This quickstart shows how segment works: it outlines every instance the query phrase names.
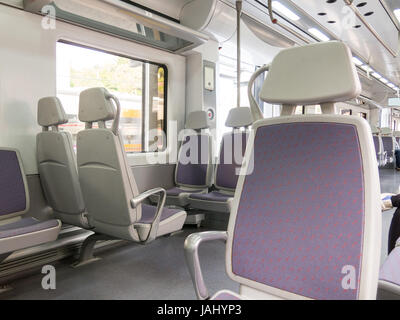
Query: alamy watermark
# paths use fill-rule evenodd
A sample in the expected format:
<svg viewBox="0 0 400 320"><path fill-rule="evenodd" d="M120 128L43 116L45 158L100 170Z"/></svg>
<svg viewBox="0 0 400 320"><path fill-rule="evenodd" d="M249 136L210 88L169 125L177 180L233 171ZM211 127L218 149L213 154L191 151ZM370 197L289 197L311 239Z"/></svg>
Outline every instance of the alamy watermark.
<svg viewBox="0 0 400 320"><path fill-rule="evenodd" d="M41 286L42 285L43 290L55 290L56 288L56 270L54 266L50 265L46 265L42 267L41 273L46 275L42 278Z"/></svg>

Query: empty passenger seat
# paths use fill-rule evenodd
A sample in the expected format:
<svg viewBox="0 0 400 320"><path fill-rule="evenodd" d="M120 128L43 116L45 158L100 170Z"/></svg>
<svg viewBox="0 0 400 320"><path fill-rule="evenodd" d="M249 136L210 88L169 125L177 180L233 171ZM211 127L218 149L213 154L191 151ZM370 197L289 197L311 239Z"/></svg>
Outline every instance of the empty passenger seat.
<svg viewBox="0 0 400 320"><path fill-rule="evenodd" d="M351 117L332 115L306 115L257 120L252 126L242 170L243 174L239 178L227 232L208 232L191 234L185 241L185 253L197 296L201 299L209 298L200 267L198 253L199 244L213 240L226 240L226 269L229 277L240 285L239 294L224 290L210 296L216 299L375 299L378 281L381 233L380 192L379 177L370 127L362 117ZM282 50L272 61L259 97L263 102L288 106L320 104L323 108L334 107L334 103L347 101L356 97L361 93L361 87L350 49L342 42L330 41Z"/></svg>
<svg viewBox="0 0 400 320"><path fill-rule="evenodd" d="M55 97L47 97L39 100L38 105L38 122L44 130L37 135L37 154L38 168L41 182L47 202L52 208L56 216L61 219L64 223L75 225L84 228L90 228L86 214L85 206L79 182L75 153L73 147L72 138L70 132L59 132L58 126L68 122L67 116L59 99Z"/></svg>
<svg viewBox="0 0 400 320"><path fill-rule="evenodd" d="M250 109L245 107L231 109L227 119L225 125L232 128L232 132L224 134L221 143L218 162L216 166L215 183L215 190L208 193L197 193L189 195L189 201L192 208L218 212L230 212L233 198L247 142L249 131L246 129L252 124L253 120ZM239 130L244 127L244 131Z"/></svg>
<svg viewBox="0 0 400 320"><path fill-rule="evenodd" d="M380 273L379 280L378 299L385 300L394 300L392 299L400 300L400 239L398 239L396 246L390 253L381 268Z"/></svg>
<svg viewBox="0 0 400 320"><path fill-rule="evenodd" d="M373 140L376 154L378 165L378 166L382 167L386 165L387 161L387 157L386 153L383 148L383 146L382 137L378 135L373 135Z"/></svg>
<svg viewBox="0 0 400 320"><path fill-rule="evenodd" d="M0 262L14 251L38 245L44 243L56 240L61 226L61 222L55 219L40 221L32 217L22 217L29 209L30 202L26 179L23 169L21 159L18 151L13 149L0 148Z"/></svg>
<svg viewBox="0 0 400 320"><path fill-rule="evenodd" d="M382 140L383 148L386 153L388 163L394 163L395 161L395 151L397 142L390 128L382 128L381 131L381 136Z"/></svg>
<svg viewBox="0 0 400 320"><path fill-rule="evenodd" d="M167 190L167 195L166 204L186 207L189 203L188 197L192 194L206 193L212 184L212 144L211 135L207 132L201 131L209 128L209 121L206 111L197 111L189 114L186 123L186 129L190 129L190 133L185 136L178 154L178 159L175 171L175 183L176 187Z"/></svg>
<svg viewBox="0 0 400 320"><path fill-rule="evenodd" d="M79 119L86 123L86 130L78 132L77 151L77 158L80 181L84 199L89 215L90 223L94 228L95 232L112 237L139 242L150 242L159 236L177 231L181 229L186 218L186 211L164 208L166 193L163 188L156 188L139 194L132 170L128 163L121 135L119 129L119 122L121 109L118 99L103 88L92 88L81 92L79 106ZM159 195L159 201L157 207L148 205L144 203L150 196L155 194ZM113 120L111 129L106 128L105 121ZM94 122L98 123L99 129L92 128ZM116 104L116 111L112 101Z"/></svg>

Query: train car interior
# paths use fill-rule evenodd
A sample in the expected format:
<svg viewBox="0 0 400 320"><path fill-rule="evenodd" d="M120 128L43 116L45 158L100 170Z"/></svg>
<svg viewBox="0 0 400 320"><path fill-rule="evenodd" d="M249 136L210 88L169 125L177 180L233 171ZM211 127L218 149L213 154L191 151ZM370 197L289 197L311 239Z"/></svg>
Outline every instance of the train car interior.
<svg viewBox="0 0 400 320"><path fill-rule="evenodd" d="M400 300L400 82L400 1L391 0L0 0L0 300Z"/></svg>

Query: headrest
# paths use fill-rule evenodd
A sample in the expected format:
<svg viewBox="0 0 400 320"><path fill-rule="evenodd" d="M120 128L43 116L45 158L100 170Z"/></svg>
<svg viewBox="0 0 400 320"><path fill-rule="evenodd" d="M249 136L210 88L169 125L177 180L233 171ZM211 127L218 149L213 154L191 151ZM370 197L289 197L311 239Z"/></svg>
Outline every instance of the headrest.
<svg viewBox="0 0 400 320"><path fill-rule="evenodd" d="M347 101L357 97L361 92L361 85L352 57L351 51L345 44L336 41L332 41L285 49L278 53L271 64L267 76L260 93L260 97L262 101L273 104L302 105L309 105Z"/></svg>
<svg viewBox="0 0 400 320"><path fill-rule="evenodd" d="M249 126L253 123L253 119L252 114L250 108L246 107L235 107L237 108L232 108L229 112L227 119L225 123L225 126L234 128L245 127Z"/></svg>
<svg viewBox="0 0 400 320"><path fill-rule="evenodd" d="M371 130L372 134L379 134L380 131L378 127L374 125L371 124L370 127L371 125Z"/></svg>
<svg viewBox="0 0 400 320"><path fill-rule="evenodd" d="M92 123L90 122L106 121L114 119L116 115L116 111L114 105L110 99L111 95L105 88L98 88L92 88L84 90L80 93L79 104L79 121Z"/></svg>
<svg viewBox="0 0 400 320"><path fill-rule="evenodd" d="M199 130L209 128L209 119L206 112L204 111L194 111L189 114L187 118L185 127L188 129Z"/></svg>
<svg viewBox="0 0 400 320"><path fill-rule="evenodd" d="M400 137L400 131L394 131L393 134L395 137Z"/></svg>
<svg viewBox="0 0 400 320"><path fill-rule="evenodd" d="M38 100L38 109L37 118L39 125L44 127L55 126L63 124L68 122L68 119L66 115L62 105L60 101L57 97L46 97Z"/></svg>
<svg viewBox="0 0 400 320"><path fill-rule="evenodd" d="M385 128L381 128L380 132L382 136L383 135L392 135L393 133L392 129L387 127L383 127Z"/></svg>

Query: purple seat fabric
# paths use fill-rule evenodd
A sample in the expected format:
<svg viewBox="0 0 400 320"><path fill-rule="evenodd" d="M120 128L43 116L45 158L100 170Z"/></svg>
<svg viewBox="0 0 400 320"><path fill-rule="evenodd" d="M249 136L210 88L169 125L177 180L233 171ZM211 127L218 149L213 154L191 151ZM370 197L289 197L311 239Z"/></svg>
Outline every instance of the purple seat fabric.
<svg viewBox="0 0 400 320"><path fill-rule="evenodd" d="M391 137L385 136L387 137L382 137L382 139L384 151L386 151L388 157L392 157L393 155L393 148L394 150L393 142L393 138Z"/></svg>
<svg viewBox="0 0 400 320"><path fill-rule="evenodd" d="M216 191L211 191L213 192L202 194L201 193L195 194L191 194L189 197L189 199L194 199L207 201L224 202L225 202L232 198L234 196L230 196Z"/></svg>
<svg viewBox="0 0 400 320"><path fill-rule="evenodd" d="M182 144L177 166L176 171L176 185L201 186L205 186L207 182L207 171L209 167L209 155L210 141L208 135L190 135L185 137L185 139Z"/></svg>
<svg viewBox="0 0 400 320"><path fill-rule="evenodd" d="M392 250L392 251L382 266L380 272L380 277L379 275L380 280L383 280L400 286L400 247L396 247L396 248Z"/></svg>
<svg viewBox="0 0 400 320"><path fill-rule="evenodd" d="M16 222L0 226L0 239L21 235L36 232L53 228L57 227L59 223L57 219L48 220L44 221L40 221L33 218L24 218Z"/></svg>
<svg viewBox="0 0 400 320"><path fill-rule="evenodd" d="M219 163L217 164L216 175L216 187L228 188L234 190L236 187L239 175L239 171L241 167L242 161L246 148L248 136L248 131L244 132L237 132L224 135L222 140L219 158Z"/></svg>
<svg viewBox="0 0 400 320"><path fill-rule="evenodd" d="M10 214L24 211L26 208L26 201L25 186L17 155L15 151L7 150L0 150L0 216L4 216Z"/></svg>
<svg viewBox="0 0 400 320"><path fill-rule="evenodd" d="M169 189L165 192L167 192L167 196L178 196L182 193L195 193L203 191L204 190L184 190L177 187L176 187Z"/></svg>
<svg viewBox="0 0 400 320"><path fill-rule="evenodd" d="M379 141L379 137L374 135L373 138L374 145L376 153L377 154L378 154L380 150Z"/></svg>
<svg viewBox="0 0 400 320"><path fill-rule="evenodd" d="M354 125L330 123L305 123L300 122L266 126L257 129L254 145L254 170L247 175L240 198L232 244L232 272L237 276L314 299L354 299L358 297L364 223L364 196L363 169L357 132ZM345 266L350 266L355 271L357 288L345 290L341 285L344 275L342 271Z"/></svg>
<svg viewBox="0 0 400 320"><path fill-rule="evenodd" d="M224 291L219 293L215 296L214 296L213 300L241 300L236 296L232 294L231 294L228 292Z"/></svg>
<svg viewBox="0 0 400 320"><path fill-rule="evenodd" d="M143 204L142 207L142 215L141 220L137 222L140 223L149 224L153 222L156 212L157 208L158 207L145 204ZM166 220L167 219L177 213L183 210L180 210L167 208L163 208L160 221Z"/></svg>

